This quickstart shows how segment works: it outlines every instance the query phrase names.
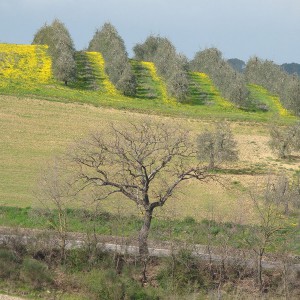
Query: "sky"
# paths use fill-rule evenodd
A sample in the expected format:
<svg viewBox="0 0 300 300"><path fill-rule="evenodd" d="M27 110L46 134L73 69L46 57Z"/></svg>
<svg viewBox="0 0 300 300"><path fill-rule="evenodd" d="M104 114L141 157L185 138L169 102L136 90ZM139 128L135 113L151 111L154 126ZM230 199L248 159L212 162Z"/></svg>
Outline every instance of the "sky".
<svg viewBox="0 0 300 300"><path fill-rule="evenodd" d="M81 50L87 47L96 29L101 27L106 21L114 25L124 41L129 55L133 55L132 49L135 44L144 42L149 35L158 35L169 38L179 52L192 59L196 52L211 47L217 47L222 53L225 58L238 58L246 61L251 57L255 55L263 59L269 59L278 64L295 62L300 64L300 0L104 0L0 0L0 43L30 44L36 31L45 23L49 24L56 18L60 19L66 26L70 32L77 50Z"/></svg>

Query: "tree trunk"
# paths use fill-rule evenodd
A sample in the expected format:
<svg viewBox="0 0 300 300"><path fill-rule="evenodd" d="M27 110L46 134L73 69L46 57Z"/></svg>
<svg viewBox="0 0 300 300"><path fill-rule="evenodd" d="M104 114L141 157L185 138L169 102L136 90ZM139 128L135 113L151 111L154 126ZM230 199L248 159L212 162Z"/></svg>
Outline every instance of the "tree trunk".
<svg viewBox="0 0 300 300"><path fill-rule="evenodd" d="M263 288L262 269L262 262L264 250L259 250L258 261L257 279L260 289L261 292Z"/></svg>
<svg viewBox="0 0 300 300"><path fill-rule="evenodd" d="M149 254L148 245L148 236L152 218L152 215L153 209L150 209L145 211L144 222L142 227L139 233L138 242L139 240L139 253L141 258L143 259L147 258Z"/></svg>

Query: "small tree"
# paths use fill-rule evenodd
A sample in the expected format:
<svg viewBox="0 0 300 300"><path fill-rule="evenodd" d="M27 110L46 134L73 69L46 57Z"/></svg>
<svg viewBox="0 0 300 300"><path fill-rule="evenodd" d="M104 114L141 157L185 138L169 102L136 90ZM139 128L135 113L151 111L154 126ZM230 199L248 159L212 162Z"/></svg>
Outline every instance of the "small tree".
<svg viewBox="0 0 300 300"><path fill-rule="evenodd" d="M58 236L59 241L58 245L60 250L61 258L62 262L65 262L66 252L67 234L69 226L67 214L67 210L74 197L74 192L71 187L69 174L65 173L65 169L61 160L55 160L51 168L48 168L42 175L38 183L36 194L36 198L38 202L35 212L37 215L46 219L48 227L55 232Z"/></svg>
<svg viewBox="0 0 300 300"><path fill-rule="evenodd" d="M257 260L257 282L261 290L263 290L264 283L263 280L263 259L265 255L267 250L272 246L276 239L280 236L282 240L286 239L287 235L284 231L287 227L287 218L283 215L276 202L269 181L267 184L263 197L259 197L259 195L253 192L251 193L251 197L255 212L257 217L256 224L251 226L248 230L245 235L245 241L248 246L253 250L256 256Z"/></svg>
<svg viewBox="0 0 300 300"><path fill-rule="evenodd" d="M55 78L62 81L67 85L70 80L74 79L75 73L75 51L74 44L70 35L67 29L63 23L56 19L51 25L44 25L35 35L32 44L48 45L49 49L49 53L52 59L52 68Z"/></svg>
<svg viewBox="0 0 300 300"><path fill-rule="evenodd" d="M227 123L217 123L213 132L207 130L198 136L197 140L198 152L198 159L201 161L205 161L209 162L209 168L214 169L218 165L223 162L237 161L238 157L237 144L233 136L231 129Z"/></svg>
<svg viewBox="0 0 300 300"><path fill-rule="evenodd" d="M283 214L288 215L294 207L294 214L300 206L300 179L297 173L295 180L290 180L285 173L281 173L273 182L268 184L266 191L266 196L269 200L274 202L279 208L282 208Z"/></svg>
<svg viewBox="0 0 300 300"><path fill-rule="evenodd" d="M148 254L148 245L147 240L155 208L164 206L166 202L173 194L181 182L193 179L204 181L210 177L205 168L196 163L196 152L192 142L187 132L161 123L155 124L147 121L140 125L131 124L121 127L112 126L110 131L93 134L75 145L73 150L68 154L69 159L76 171L78 190L84 190L92 187L99 192L98 200L105 199L114 194L119 193L135 203L142 212L144 217L144 221L139 233L139 251L142 258L146 258Z"/></svg>
<svg viewBox="0 0 300 300"><path fill-rule="evenodd" d="M297 124L283 128L281 128L277 126L272 126L270 129L270 138L269 145L273 151L277 154L279 158L286 158L291 154L292 150L299 150L300 148L300 123L297 123Z"/></svg>

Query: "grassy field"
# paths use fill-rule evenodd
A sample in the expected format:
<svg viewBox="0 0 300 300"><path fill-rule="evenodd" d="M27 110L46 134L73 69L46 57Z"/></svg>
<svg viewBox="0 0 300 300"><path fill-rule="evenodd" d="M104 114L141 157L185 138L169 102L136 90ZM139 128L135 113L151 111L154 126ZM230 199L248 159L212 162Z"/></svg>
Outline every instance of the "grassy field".
<svg viewBox="0 0 300 300"><path fill-rule="evenodd" d="M77 53L77 79L69 86L65 86L51 79L51 61L46 53L46 47L5 45L0 43L0 130L1 134L0 147L0 205L17 206L24 207L33 205L35 185L41 169L45 168L53 156L64 151L69 144L91 131L104 129L112 122L122 123L130 121L142 122L147 115L154 119L164 120L171 125L177 124L190 131L195 136L218 120L229 120L238 142L240 161L235 165L226 166L221 177L224 186L216 182L200 185L191 182L180 191L160 213L179 218L191 216L198 220L208 217L212 214L220 214L219 219L228 220L243 218L243 222L249 222L251 218L251 206L246 191L252 186L262 184L264 176L272 171L287 171L291 177L299 168L299 161L296 157L291 161L278 161L268 148L268 122L276 119L277 123L288 124L297 120L281 107L279 99L258 86L249 86L252 98L268 105L269 111L248 112L238 109L229 102L222 98L207 75L202 73L190 73L190 101L184 105L167 96L164 82L157 75L153 63L130 61L138 80L138 93L136 98L125 97L118 94L105 73L105 63L100 53L88 52ZM106 203L106 208L110 211L120 210L117 197ZM125 200L124 214L131 214L136 208Z"/></svg>
<svg viewBox="0 0 300 300"><path fill-rule="evenodd" d="M72 103L53 102L41 100L8 96L0 96L0 124L1 138L0 149L1 153L0 162L0 205L25 207L33 205L35 185L41 171L53 156L63 152L74 140L82 137L91 131L104 129L109 123L114 122L121 124L128 121L141 122L145 119L146 115L139 113ZM198 220L203 218L207 218L212 214L219 214L219 220L232 220L242 218L246 223L251 219L249 198L246 192L249 186L261 185L263 177L271 170L285 170L292 176L299 168L299 160L287 161L278 161L268 148L268 125L264 123L246 122L232 122L231 126L238 142L240 155L240 161L235 165L226 166L225 174L220 177L226 188L216 182L198 185L192 182L185 186L169 203L160 213L179 218L191 216ZM213 121L183 118L175 118L152 115L153 120L157 119L167 121L171 126L177 124L190 131L195 135L213 125ZM112 201L105 203L106 208L111 211L123 210L124 214L130 214L136 211L135 207L125 201L126 205L120 208L116 196Z"/></svg>

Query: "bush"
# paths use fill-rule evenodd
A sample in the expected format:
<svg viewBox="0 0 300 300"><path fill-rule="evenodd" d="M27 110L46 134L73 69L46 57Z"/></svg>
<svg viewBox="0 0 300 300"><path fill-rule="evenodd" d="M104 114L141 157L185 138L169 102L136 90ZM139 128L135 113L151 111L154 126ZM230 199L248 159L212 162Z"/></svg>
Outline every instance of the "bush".
<svg viewBox="0 0 300 300"><path fill-rule="evenodd" d="M87 273L85 277L81 279L83 285L86 289L92 299L110 300L114 299L119 300L119 299L138 300L152 300L159 299L158 291L150 287L144 288L134 279L128 274L121 275L116 273L116 271L112 269L107 269L97 270L93 269L91 272Z"/></svg>
<svg viewBox="0 0 300 300"><path fill-rule="evenodd" d="M53 281L52 277L47 265L34 259L30 258L26 258L23 262L21 269L20 275L20 279L24 282L31 285L35 289L40 289L52 283Z"/></svg>
<svg viewBox="0 0 300 300"><path fill-rule="evenodd" d="M163 289L167 289L175 291L178 293L189 293L195 290L200 290L198 289L205 284L203 275L201 271L199 262L191 255L191 251L187 249L182 249L180 252L171 258L166 259L166 264L157 277L158 282L159 282Z"/></svg>
<svg viewBox="0 0 300 300"><path fill-rule="evenodd" d="M19 261L18 259L13 252L7 249L0 249L0 278L3 279L14 279L18 278L19 274L19 269L20 269L19 265Z"/></svg>

